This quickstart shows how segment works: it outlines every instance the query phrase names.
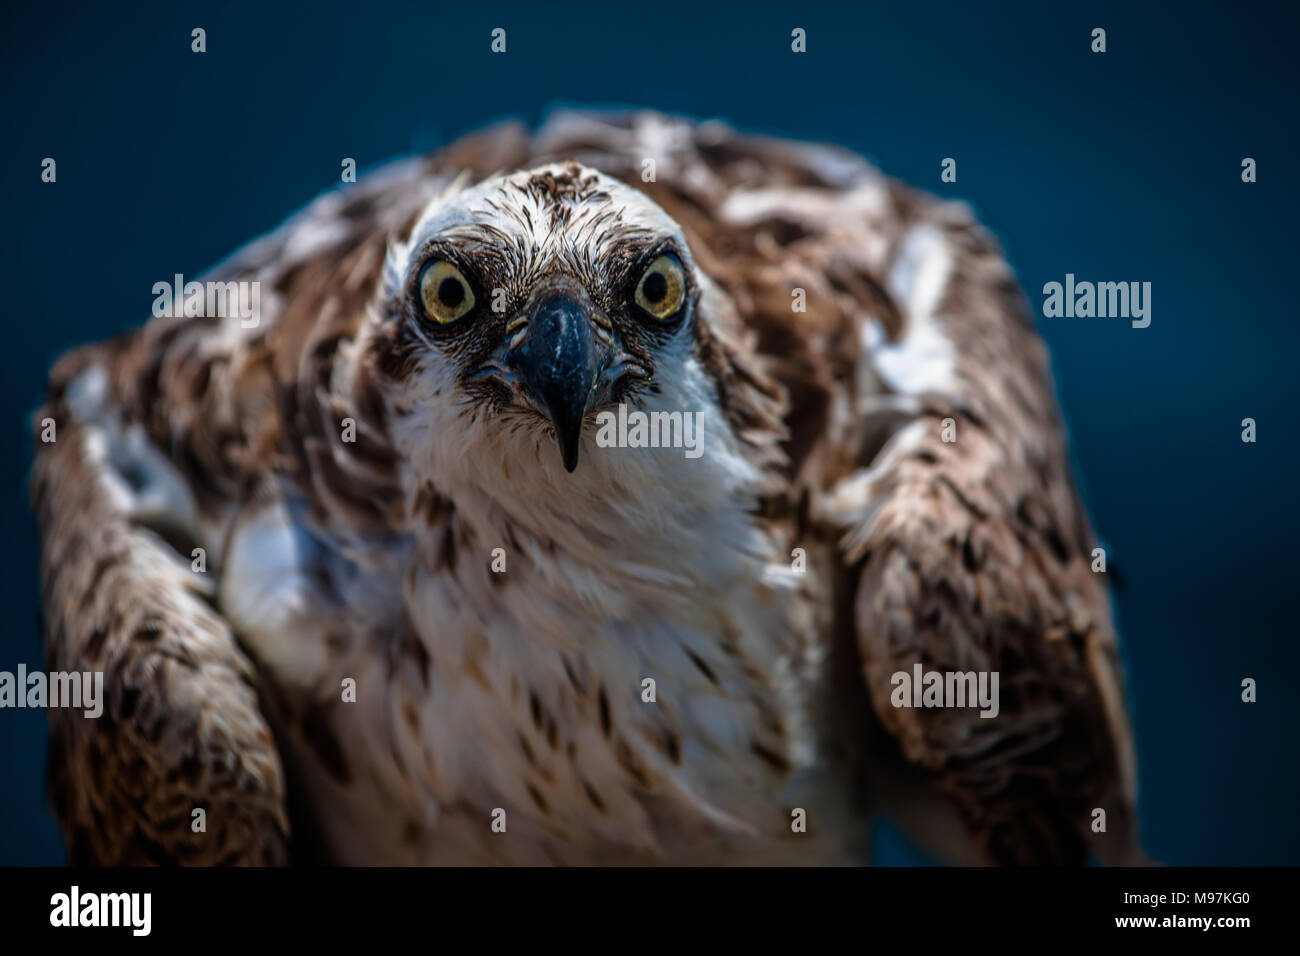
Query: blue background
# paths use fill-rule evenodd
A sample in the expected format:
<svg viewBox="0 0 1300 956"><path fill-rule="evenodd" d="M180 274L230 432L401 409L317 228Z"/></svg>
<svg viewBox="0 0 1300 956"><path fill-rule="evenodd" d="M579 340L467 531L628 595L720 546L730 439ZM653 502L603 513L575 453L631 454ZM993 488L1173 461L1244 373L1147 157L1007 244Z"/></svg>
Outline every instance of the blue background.
<svg viewBox="0 0 1300 956"><path fill-rule="evenodd" d="M742 129L838 142L864 153L889 174L938 193L966 199L1000 240L1035 305L1044 283L1065 278L1152 282L1152 326L1139 331L1120 319L1037 319L1049 344L1080 480L1096 526L1124 585L1115 598L1135 708L1145 848L1157 859L1176 864L1300 864L1300 777L1296 757L1298 471L1295 371L1300 342L1294 295L1297 210L1295 8L1179 3L1164 11L1127 4L739 4L729 9L686 3L449 4L315 3L26 4L8 11L0 51L3 66L5 335L0 431L10 452L0 457L0 606L4 612L0 670L42 666L36 536L24 489L31 459L29 425L49 363L65 348L123 330L148 316L154 281L201 272L336 182L345 155L365 167L434 146L503 115L535 121L555 104L638 105L726 119ZM0 710L0 863L59 862L64 850L43 798L44 713ZM883 862L920 860L890 829L882 830ZM507 28L508 54L489 53L489 32ZM1108 53L1090 54L1090 30L1108 29ZM1259 703L1241 703L1240 680L1258 679ZM958 159L958 183L940 183L940 160ZM1257 158L1259 183L1241 183L1240 160ZM190 53L190 29L206 28L208 53ZM808 53L790 53L790 30L807 29ZM1240 442L1242 418L1257 419L1259 443ZM40 161L57 159L57 184L40 182Z"/></svg>

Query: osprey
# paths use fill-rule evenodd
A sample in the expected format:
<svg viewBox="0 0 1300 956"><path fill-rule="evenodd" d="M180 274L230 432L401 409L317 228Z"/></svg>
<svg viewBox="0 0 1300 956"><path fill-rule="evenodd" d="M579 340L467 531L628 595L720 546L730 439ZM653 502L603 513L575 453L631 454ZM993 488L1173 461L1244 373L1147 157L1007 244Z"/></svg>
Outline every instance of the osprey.
<svg viewBox="0 0 1300 956"><path fill-rule="evenodd" d="M963 205L935 200L888 180L854 154L653 114L557 114L535 134L509 123L336 189L214 271L210 283L257 284L258 315L188 315L174 307L123 338L74 350L57 362L38 422L54 423L57 440L38 443L31 491L41 525L49 668L105 673L103 717L53 710L49 789L74 861L106 863L767 863L863 862L873 813L890 810L925 851L962 864L1136 860L1133 749L1105 579L1090 568L1095 540L1073 484L1044 349L1000 249ZM601 418L689 415L700 454L660 441L596 440Z"/></svg>

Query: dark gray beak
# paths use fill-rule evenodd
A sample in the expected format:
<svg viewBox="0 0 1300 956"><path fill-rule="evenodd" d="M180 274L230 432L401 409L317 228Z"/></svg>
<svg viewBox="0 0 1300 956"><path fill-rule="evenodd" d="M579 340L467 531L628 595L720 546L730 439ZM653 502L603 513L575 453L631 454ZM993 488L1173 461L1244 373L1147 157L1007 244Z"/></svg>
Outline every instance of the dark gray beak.
<svg viewBox="0 0 1300 956"><path fill-rule="evenodd" d="M510 356L510 365L517 372L533 398L545 411L553 425L565 469L572 473L577 467L581 433L600 370L599 352L605 348L594 340L590 304L581 302L567 291L557 290L541 297L531 305L526 336Z"/></svg>

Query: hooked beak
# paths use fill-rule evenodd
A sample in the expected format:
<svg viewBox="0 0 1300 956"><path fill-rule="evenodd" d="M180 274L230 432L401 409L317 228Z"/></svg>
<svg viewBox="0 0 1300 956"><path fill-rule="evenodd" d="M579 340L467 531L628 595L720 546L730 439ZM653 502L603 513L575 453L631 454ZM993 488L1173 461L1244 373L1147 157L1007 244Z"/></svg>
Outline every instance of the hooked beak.
<svg viewBox="0 0 1300 956"><path fill-rule="evenodd" d="M604 342L597 341L592 330L592 306L567 291L556 290L541 297L532 304L527 315L527 331L519 346L510 352L509 361L534 400L538 403L552 422L564 466L569 473L577 468L582 427L587 415L599 399L598 387L611 352Z"/></svg>

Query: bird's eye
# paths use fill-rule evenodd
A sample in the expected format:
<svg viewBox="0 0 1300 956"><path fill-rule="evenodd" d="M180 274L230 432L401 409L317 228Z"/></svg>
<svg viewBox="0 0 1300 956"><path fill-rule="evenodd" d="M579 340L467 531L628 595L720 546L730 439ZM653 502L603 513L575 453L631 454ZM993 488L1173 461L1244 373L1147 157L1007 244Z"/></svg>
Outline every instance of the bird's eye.
<svg viewBox="0 0 1300 956"><path fill-rule="evenodd" d="M669 319L679 312L685 300L686 292L685 272L679 259L674 255L668 254L656 258L648 267L640 279L635 292L635 301L638 307L660 321Z"/></svg>
<svg viewBox="0 0 1300 956"><path fill-rule="evenodd" d="M419 293L424 313L430 319L440 324L448 324L462 317L473 308L475 299L469 283L455 266L444 260L432 260L423 267L419 281Z"/></svg>

